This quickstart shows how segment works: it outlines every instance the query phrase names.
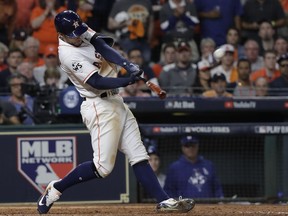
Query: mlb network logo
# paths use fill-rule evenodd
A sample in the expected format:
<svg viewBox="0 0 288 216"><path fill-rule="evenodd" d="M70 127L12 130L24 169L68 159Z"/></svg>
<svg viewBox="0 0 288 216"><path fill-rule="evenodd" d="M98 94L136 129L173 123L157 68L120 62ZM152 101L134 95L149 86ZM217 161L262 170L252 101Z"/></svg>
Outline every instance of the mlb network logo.
<svg viewBox="0 0 288 216"><path fill-rule="evenodd" d="M18 171L41 193L43 193L46 187L51 180L59 179L63 177L76 166L76 137L20 137L17 140Z"/></svg>

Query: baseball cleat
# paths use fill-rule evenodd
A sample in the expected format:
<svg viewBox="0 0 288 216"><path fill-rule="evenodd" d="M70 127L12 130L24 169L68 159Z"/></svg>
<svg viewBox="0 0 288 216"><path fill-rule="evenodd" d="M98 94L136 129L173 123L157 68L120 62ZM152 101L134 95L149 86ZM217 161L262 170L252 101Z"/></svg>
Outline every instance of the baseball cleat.
<svg viewBox="0 0 288 216"><path fill-rule="evenodd" d="M183 199L180 196L178 201L172 198L165 200L161 202L157 205L156 210L158 212L170 212L181 213L185 213L193 209L195 205L195 201L192 199L187 198Z"/></svg>
<svg viewBox="0 0 288 216"><path fill-rule="evenodd" d="M40 214L46 214L50 209L55 201L56 201L60 198L61 194L58 190L53 187L54 183L60 181L58 180L53 180L55 181L51 181L46 188L46 189L42 195L40 197L37 203L38 208L37 209Z"/></svg>

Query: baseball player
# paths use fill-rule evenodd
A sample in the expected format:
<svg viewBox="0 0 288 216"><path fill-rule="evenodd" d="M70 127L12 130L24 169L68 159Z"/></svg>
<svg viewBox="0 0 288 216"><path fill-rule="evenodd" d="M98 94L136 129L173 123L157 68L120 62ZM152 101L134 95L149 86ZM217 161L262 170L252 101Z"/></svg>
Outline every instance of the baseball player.
<svg viewBox="0 0 288 216"><path fill-rule="evenodd" d="M134 83L138 80L142 73L138 66L129 62L111 47L113 44L113 39L96 33L85 24L75 12L67 10L60 13L55 17L55 26L59 36L59 58L61 63L61 67L67 74L72 82L83 98L83 102L81 106L81 113L83 121L90 132L93 151L93 160L85 162L79 165L62 179L54 180L49 183L45 191L40 197L37 203L39 213L43 214L47 213L55 201L57 201L65 190L73 185L97 178L104 178L110 174L114 166L117 153L118 150L124 153L132 166L137 179L143 186L151 196L155 197L158 203L156 207L157 211L188 212L194 207L195 203L193 199L181 199L177 200L168 197L161 187L148 162L149 157L141 140L140 132L135 118L121 97L118 93L118 88L127 86ZM131 77L119 78L115 77L118 66L125 68L129 73Z"/></svg>

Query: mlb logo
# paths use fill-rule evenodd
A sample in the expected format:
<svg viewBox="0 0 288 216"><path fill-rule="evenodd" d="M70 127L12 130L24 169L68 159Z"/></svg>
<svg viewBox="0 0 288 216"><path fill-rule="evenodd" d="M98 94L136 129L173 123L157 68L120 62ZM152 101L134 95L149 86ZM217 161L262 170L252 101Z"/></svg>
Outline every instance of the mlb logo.
<svg viewBox="0 0 288 216"><path fill-rule="evenodd" d="M59 179L63 178L66 174L76 167L76 137L64 137L21 137L17 138L17 147L18 167L18 171L42 194L50 181Z"/></svg>

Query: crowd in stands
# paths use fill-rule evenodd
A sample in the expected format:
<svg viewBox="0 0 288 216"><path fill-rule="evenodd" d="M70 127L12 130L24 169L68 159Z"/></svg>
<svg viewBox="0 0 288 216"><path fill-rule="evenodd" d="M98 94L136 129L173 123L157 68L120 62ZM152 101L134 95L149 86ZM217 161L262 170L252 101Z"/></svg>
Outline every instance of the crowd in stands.
<svg viewBox="0 0 288 216"><path fill-rule="evenodd" d="M12 83L17 79L27 85L44 86L48 85L59 89L63 89L72 84L59 66L57 49L58 43L57 34L54 24L54 16L61 11L68 9L76 11L80 16L91 28L100 33L108 34L115 39L114 47L131 61L139 65L145 72L146 79L159 85L166 90L169 96L231 97L286 96L288 91L288 0L132 0L0 0L0 94L10 96L16 86ZM124 97L147 97L154 96L145 85L143 81L121 89L120 94ZM213 52L220 47L225 48L225 55L220 59L215 59ZM21 104L17 99L5 97L9 100L27 107L31 106L22 94ZM126 76L127 72L122 68L119 72L119 76Z"/></svg>

